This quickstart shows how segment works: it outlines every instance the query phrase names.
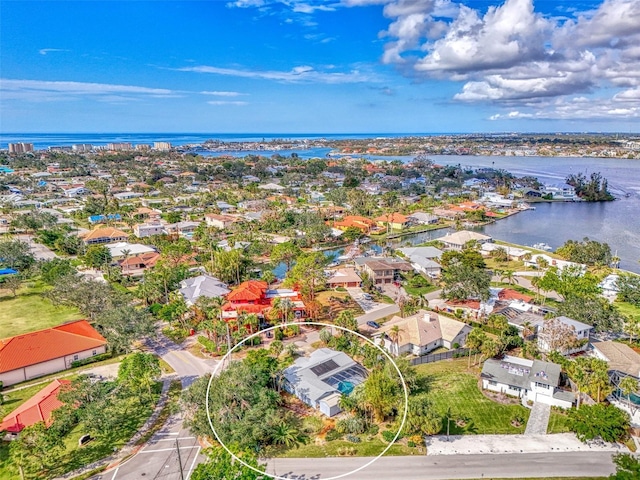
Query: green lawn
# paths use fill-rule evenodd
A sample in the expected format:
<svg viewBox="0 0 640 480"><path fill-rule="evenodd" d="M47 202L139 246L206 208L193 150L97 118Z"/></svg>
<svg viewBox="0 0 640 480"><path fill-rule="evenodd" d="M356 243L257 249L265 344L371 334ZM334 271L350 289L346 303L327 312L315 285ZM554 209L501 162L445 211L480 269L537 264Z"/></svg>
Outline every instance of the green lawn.
<svg viewBox="0 0 640 480"><path fill-rule="evenodd" d="M640 307L637 307L632 304L625 302L615 302L615 305L624 316L631 317L640 318Z"/></svg>
<svg viewBox="0 0 640 480"><path fill-rule="evenodd" d="M405 284L404 288L407 293L411 295L417 296L421 296L437 290L441 287L435 285L431 285L423 287L414 287L406 286Z"/></svg>
<svg viewBox="0 0 640 480"><path fill-rule="evenodd" d="M356 452L354 456L363 457L376 456L380 454L388 444L380 439L376 438L374 440L358 443L354 443L342 440L336 440L328 442L324 445L313 445L315 444L302 445L297 448L293 448L278 455L280 457L305 458L319 458L329 456L339 456L338 451L341 447L348 447L355 448ZM396 443L389 449L385 455L415 455L420 454L425 455L423 450L421 454L418 448L414 447L412 448L402 444Z"/></svg>
<svg viewBox="0 0 640 480"><path fill-rule="evenodd" d="M450 422L450 434L514 434L523 433L529 414L529 410L519 404L501 404L484 396L478 386L479 370L476 366L470 372L467 368L467 358L461 358L420 365L416 368L424 380L428 397L437 411L444 413L449 407L454 417L463 417L467 419L465 427L459 427L454 421ZM516 414L522 417L526 421L519 427L511 426L511 420ZM443 426L443 431L446 431L446 420Z"/></svg>
<svg viewBox="0 0 640 480"><path fill-rule="evenodd" d="M72 320L83 318L77 309L61 306L56 306L41 296L43 289L42 285L33 286L28 286L19 290L16 298L8 290L0 290L0 338L4 338L54 326Z"/></svg>
<svg viewBox="0 0 640 480"><path fill-rule="evenodd" d="M565 433L570 431L568 424L568 418L567 414L559 410L552 408L547 431L548 434L559 433Z"/></svg>
<svg viewBox="0 0 640 480"><path fill-rule="evenodd" d="M31 386L21 389L8 392L1 392L4 400L0 406L0 418L4 418L8 414L34 395L39 391L47 386L49 382Z"/></svg>

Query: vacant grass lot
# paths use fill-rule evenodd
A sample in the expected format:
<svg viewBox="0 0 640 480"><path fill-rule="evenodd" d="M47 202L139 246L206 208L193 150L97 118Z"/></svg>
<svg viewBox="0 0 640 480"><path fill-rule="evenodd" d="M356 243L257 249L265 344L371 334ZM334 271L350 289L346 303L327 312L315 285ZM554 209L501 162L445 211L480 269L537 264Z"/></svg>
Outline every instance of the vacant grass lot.
<svg viewBox="0 0 640 480"><path fill-rule="evenodd" d="M461 358L420 365L415 367L423 378L428 397L437 411L444 413L450 408L453 418L466 418L465 426L460 427L454 421L450 421L450 434L513 434L524 433L525 426L529 416L529 410L520 404L507 405L496 402L484 396L478 385L479 371L478 367L467 370L467 358ZM511 426L511 420L516 414L526 421L519 427ZM443 421L443 432L446 432L446 421Z"/></svg>
<svg viewBox="0 0 640 480"><path fill-rule="evenodd" d="M0 338L4 338L50 327L69 321L83 318L79 311L73 308L53 305L50 301L42 297L42 293L47 289L38 282L22 288L17 292L17 297L13 297L12 293L6 289L0 290Z"/></svg>
<svg viewBox="0 0 640 480"><path fill-rule="evenodd" d="M354 443L343 440L336 440L328 442L324 445L313 445L315 444L302 445L297 448L293 448L277 455L281 457L304 458L323 458L327 456L339 456L338 449L345 447L355 449L355 456L362 457L370 457L379 455L388 444L382 440L375 438L374 440L358 443ZM417 448L411 448L397 442L387 451L386 456L395 455L416 455L420 453Z"/></svg>

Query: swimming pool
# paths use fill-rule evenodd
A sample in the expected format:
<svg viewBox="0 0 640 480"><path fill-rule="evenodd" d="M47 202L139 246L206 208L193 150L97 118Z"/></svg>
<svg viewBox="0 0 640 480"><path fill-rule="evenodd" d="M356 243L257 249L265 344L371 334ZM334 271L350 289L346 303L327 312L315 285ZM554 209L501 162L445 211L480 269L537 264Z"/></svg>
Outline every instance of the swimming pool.
<svg viewBox="0 0 640 480"><path fill-rule="evenodd" d="M355 387L355 386L352 382L346 381L343 381L339 382L336 388L344 395L348 395L352 392Z"/></svg>

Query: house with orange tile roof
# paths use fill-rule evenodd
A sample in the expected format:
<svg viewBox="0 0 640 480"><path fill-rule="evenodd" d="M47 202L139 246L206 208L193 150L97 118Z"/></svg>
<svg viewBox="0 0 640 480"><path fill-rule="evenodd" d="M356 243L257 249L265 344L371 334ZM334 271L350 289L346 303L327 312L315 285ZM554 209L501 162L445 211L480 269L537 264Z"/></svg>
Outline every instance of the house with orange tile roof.
<svg viewBox="0 0 640 480"><path fill-rule="evenodd" d="M0 381L6 386L11 385L38 377L58 372L70 368L72 362L107 352L107 340L85 320L78 320L54 327L24 334L0 340Z"/></svg>
<svg viewBox="0 0 640 480"><path fill-rule="evenodd" d="M147 252L122 259L119 263L123 275L131 277L142 276L146 270L153 268L161 256L158 252Z"/></svg>
<svg viewBox="0 0 640 480"><path fill-rule="evenodd" d="M83 240L86 245L97 245L120 242L124 242L128 239L129 235L121 230L111 227L99 227L83 236Z"/></svg>
<svg viewBox="0 0 640 480"><path fill-rule="evenodd" d="M239 314L255 314L263 318L271 308L273 301L277 298L287 298L291 303L291 308L296 318L300 318L304 316L306 308L297 291L290 289L269 289L267 282L256 280L250 280L242 283L226 296L227 303L222 306L222 317L225 319L233 319L237 318Z"/></svg>
<svg viewBox="0 0 640 480"><path fill-rule="evenodd" d="M44 422L46 426L50 426L52 419L52 412L60 407L64 404L58 399L58 394L64 386L70 385L71 381L63 379L56 379L45 387L24 403L7 415L0 424L0 432L8 432L14 434L21 432L25 428L31 426L39 422Z"/></svg>
<svg viewBox="0 0 640 480"><path fill-rule="evenodd" d="M332 226L343 231L352 227L360 229L364 233L370 233L372 229L376 228L376 222L370 219L361 216L349 215L350 216L345 216L342 220L334 222Z"/></svg>
<svg viewBox="0 0 640 480"><path fill-rule="evenodd" d="M230 215L209 213L205 215L205 221L208 226L220 229L226 229L234 223L240 220L239 218Z"/></svg>
<svg viewBox="0 0 640 480"><path fill-rule="evenodd" d="M409 225L409 221L408 217L399 213L395 212L396 213L384 214L379 216L374 219L378 226L388 226L392 229L397 230L401 230L405 228Z"/></svg>

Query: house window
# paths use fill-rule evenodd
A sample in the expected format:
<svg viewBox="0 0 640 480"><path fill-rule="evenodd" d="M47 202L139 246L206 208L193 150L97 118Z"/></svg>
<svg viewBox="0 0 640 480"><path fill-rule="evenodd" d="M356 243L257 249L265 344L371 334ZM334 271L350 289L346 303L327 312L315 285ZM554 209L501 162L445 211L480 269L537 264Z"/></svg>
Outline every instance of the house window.
<svg viewBox="0 0 640 480"><path fill-rule="evenodd" d="M493 386L497 386L497 382L495 381L490 380L489 382L488 380L489 385Z"/></svg>
<svg viewBox="0 0 640 480"><path fill-rule="evenodd" d="M79 360L79 356L78 355L74 355L73 360L75 361Z"/></svg>
<svg viewBox="0 0 640 480"><path fill-rule="evenodd" d="M95 355L93 356L97 355L97 350L93 350L92 353L92 355Z"/></svg>

